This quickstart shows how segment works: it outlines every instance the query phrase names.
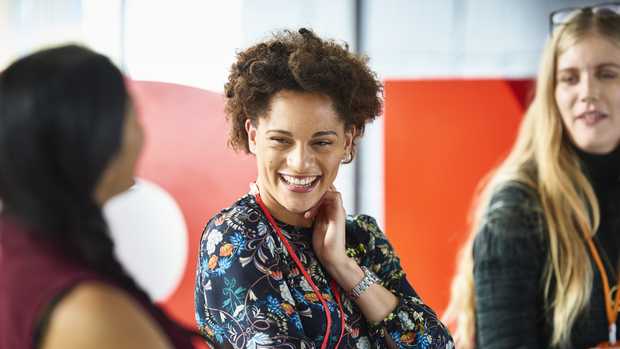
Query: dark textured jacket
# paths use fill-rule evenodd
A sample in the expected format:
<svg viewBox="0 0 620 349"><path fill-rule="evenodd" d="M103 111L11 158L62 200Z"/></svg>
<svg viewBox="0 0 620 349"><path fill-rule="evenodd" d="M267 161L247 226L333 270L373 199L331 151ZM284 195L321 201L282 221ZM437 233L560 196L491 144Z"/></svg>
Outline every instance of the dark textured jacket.
<svg viewBox="0 0 620 349"><path fill-rule="evenodd" d="M540 201L534 191L517 183L509 183L493 195L473 247L476 318L476 339L478 348L553 348L550 344L552 312L544 307L544 271L549 255L548 235ZM610 159L585 159L585 164L601 206L601 225L594 239L605 262L610 284L615 285L617 281L618 249L619 245L617 236L620 232L620 182L615 161L612 172L608 167ZM591 258L593 274L593 286L589 306L578 318L572 329L570 348L587 348L607 340L608 336L602 281L598 269ZM575 241L587 248L584 240Z"/></svg>

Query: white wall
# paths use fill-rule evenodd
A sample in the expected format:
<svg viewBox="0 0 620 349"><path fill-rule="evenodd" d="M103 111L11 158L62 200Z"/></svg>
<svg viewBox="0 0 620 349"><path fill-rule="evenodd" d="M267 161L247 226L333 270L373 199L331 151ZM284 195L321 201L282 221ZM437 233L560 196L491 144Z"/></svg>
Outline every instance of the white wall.
<svg viewBox="0 0 620 349"><path fill-rule="evenodd" d="M125 62L128 73L133 79L170 82L198 87L213 91L222 91L236 50L242 45L241 0L212 1L198 0L168 1L127 0L125 27Z"/></svg>
<svg viewBox="0 0 620 349"><path fill-rule="evenodd" d="M55 45L68 41L80 41L82 37L81 24L81 0L56 0L52 1L40 0L0 0L0 20L3 20L0 24L2 44L0 44L0 69L2 69L14 59L37 48Z"/></svg>
<svg viewBox="0 0 620 349"><path fill-rule="evenodd" d="M9 10L9 5L8 0L0 0L0 70L5 66L12 57L10 57L13 50L12 45L9 41L12 36L10 30L9 21L11 16Z"/></svg>

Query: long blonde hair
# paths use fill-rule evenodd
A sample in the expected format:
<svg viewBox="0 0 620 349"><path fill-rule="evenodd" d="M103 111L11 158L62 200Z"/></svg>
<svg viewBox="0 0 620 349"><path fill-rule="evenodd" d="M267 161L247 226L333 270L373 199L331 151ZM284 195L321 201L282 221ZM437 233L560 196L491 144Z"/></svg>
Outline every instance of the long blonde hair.
<svg viewBox="0 0 620 349"><path fill-rule="evenodd" d="M600 221L599 206L592 187L582 171L579 161L571 145L571 140L564 127L555 101L556 65L558 57L570 47L587 36L595 33L615 42L620 46L620 21L618 15L600 14L582 10L556 29L544 49L536 85L536 94L524 116L514 145L506 159L483 180L481 188L473 205L470 234L458 257L457 273L453 279L451 297L444 319L452 327L457 349L475 348L475 309L472 247L475 237L481 226L492 195L505 183L515 181L527 186L536 192L542 208L549 242L547 263L544 269L544 288L545 310L551 314L551 346L569 346L571 330L577 318L588 305L592 289L593 274L587 249L583 243L584 234L590 236L596 232Z"/></svg>

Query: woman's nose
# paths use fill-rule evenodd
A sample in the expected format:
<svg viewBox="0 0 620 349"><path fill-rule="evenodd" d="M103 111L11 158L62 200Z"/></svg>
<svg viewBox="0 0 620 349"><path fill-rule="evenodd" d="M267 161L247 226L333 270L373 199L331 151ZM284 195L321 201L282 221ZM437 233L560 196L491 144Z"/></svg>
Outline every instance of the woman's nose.
<svg viewBox="0 0 620 349"><path fill-rule="evenodd" d="M580 84L580 101L588 103L593 102L599 100L600 85L599 87L600 82L597 81L592 75L586 74L584 78L581 79Z"/></svg>
<svg viewBox="0 0 620 349"><path fill-rule="evenodd" d="M312 151L303 145L298 145L293 148L289 153L287 158L287 162L290 168L295 170L301 173L302 172L309 167L310 167L314 158Z"/></svg>

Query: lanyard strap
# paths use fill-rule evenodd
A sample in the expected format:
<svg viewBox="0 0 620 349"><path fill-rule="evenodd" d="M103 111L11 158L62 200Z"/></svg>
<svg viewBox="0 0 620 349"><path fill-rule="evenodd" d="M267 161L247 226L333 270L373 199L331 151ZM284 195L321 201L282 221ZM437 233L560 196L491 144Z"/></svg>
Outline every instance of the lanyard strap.
<svg viewBox="0 0 620 349"><path fill-rule="evenodd" d="M300 271L301 271L304 277L311 287L314 293L321 303L325 312L327 322L324 337L322 342L321 349L326 349L329 341L329 337L331 330L332 320L330 311L326 301L316 285L307 271L303 266L299 258L275 221L262 200L259 193L255 193L254 196L261 209L267 218L270 224L277 234ZM341 319L341 333L335 348L339 346L344 334L345 321L343 308L340 299L340 295L333 281L330 286L334 294L334 298L338 306Z"/></svg>
<svg viewBox="0 0 620 349"><path fill-rule="evenodd" d="M606 271L603 264L596 247L591 237L586 235L586 239L591 253L599 270L603 284L604 292L604 298L606 310L606 314L609 325L609 341L611 344L615 344L617 339L616 330L616 322L618 315L618 311L620 308L620 276L618 282L618 288L616 291L616 295L613 306L611 303L610 296L611 298L611 291Z"/></svg>

